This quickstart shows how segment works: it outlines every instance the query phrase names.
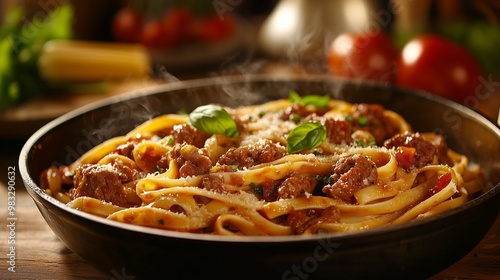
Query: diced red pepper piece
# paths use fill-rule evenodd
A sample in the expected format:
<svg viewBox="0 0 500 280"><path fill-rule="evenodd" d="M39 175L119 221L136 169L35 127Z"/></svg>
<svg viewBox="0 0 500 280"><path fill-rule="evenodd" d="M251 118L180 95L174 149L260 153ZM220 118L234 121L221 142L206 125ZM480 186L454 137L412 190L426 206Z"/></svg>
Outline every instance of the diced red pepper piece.
<svg viewBox="0 0 500 280"><path fill-rule="evenodd" d="M412 147L400 146L396 149L396 159L398 163L398 165L406 171L409 171L410 169L413 165L415 161L415 155L416 149Z"/></svg>
<svg viewBox="0 0 500 280"><path fill-rule="evenodd" d="M444 189L451 181L452 177L450 172L443 174L438 177L436 185L433 188L429 189L429 197L432 196L437 193Z"/></svg>

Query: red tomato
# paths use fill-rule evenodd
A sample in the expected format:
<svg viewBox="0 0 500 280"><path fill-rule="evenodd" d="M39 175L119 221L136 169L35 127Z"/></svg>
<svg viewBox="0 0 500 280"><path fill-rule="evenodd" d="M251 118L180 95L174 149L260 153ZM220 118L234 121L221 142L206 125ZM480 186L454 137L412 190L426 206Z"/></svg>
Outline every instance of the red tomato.
<svg viewBox="0 0 500 280"><path fill-rule="evenodd" d="M385 82L391 82L393 79L397 55L395 47L390 37L381 31L369 33L345 33L340 35L331 43L326 55L328 68L333 75L343 77L364 79Z"/></svg>
<svg viewBox="0 0 500 280"><path fill-rule="evenodd" d="M436 35L426 34L417 37L408 42L404 47L398 61L398 68L396 80L399 85L412 88L424 90L463 103L467 96L474 95L479 83L478 77L481 77L481 70L479 65L471 54L463 48L452 42Z"/></svg>
<svg viewBox="0 0 500 280"><path fill-rule="evenodd" d="M429 189L428 194L429 197L432 196L437 193L444 189L450 183L452 178L451 173L448 172L439 176L436 184L433 188Z"/></svg>
<svg viewBox="0 0 500 280"><path fill-rule="evenodd" d="M219 41L225 39L229 37L233 34L234 30L234 20L230 17L227 16L221 19L217 16L211 16L206 18L200 19L193 24L190 31L191 37L195 40L199 40L205 42L214 42Z"/></svg>
<svg viewBox="0 0 500 280"><path fill-rule="evenodd" d="M143 14L140 12L127 7L120 9L114 17L112 23L112 33L114 38L119 41L124 42L137 42L139 38L141 31L143 23Z"/></svg>
<svg viewBox="0 0 500 280"><path fill-rule="evenodd" d="M193 20L193 15L190 10L186 9L182 7L175 7L168 10L165 14L162 20L165 36L167 37L168 45L172 45L180 42L186 38L191 25Z"/></svg>
<svg viewBox="0 0 500 280"><path fill-rule="evenodd" d="M140 43L144 45L149 48L154 49L164 48L168 46L170 42L167 40L171 39L165 36L165 32L163 23L159 20L151 20L144 26L141 32L139 39Z"/></svg>

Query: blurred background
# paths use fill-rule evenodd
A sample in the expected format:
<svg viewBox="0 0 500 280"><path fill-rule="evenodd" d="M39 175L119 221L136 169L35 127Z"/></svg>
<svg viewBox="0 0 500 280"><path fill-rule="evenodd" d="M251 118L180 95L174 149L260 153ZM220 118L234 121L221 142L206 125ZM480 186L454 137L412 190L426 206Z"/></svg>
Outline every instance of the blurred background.
<svg viewBox="0 0 500 280"><path fill-rule="evenodd" d="M493 121L497 122L500 99L500 0L240 0L173 0L169 1L109 0L3 0L0 4L0 123L1 137L26 137L48 120L92 101L161 83L225 75L267 74L272 75L328 75L335 78L374 82L429 91L456 101L481 112Z"/></svg>

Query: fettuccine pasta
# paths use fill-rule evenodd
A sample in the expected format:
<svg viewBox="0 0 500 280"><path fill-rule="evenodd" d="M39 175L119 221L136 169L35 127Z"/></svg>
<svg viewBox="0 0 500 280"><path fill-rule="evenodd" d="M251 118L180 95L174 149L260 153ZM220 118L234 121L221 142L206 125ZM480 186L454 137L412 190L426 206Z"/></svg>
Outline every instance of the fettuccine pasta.
<svg viewBox="0 0 500 280"><path fill-rule="evenodd" d="M110 139L93 148L69 166L51 166L41 173L41 186L49 194L77 209L119 222L174 231L223 235L292 235L355 231L402 223L427 217L459 206L484 189L486 183L480 167L471 164L466 156L449 149L443 137L433 133L417 133L400 115L377 104L353 104L323 96L298 96L294 94L289 98L256 105L231 108L216 104L201 106L188 115L174 114L161 115L137 126L127 134Z"/></svg>

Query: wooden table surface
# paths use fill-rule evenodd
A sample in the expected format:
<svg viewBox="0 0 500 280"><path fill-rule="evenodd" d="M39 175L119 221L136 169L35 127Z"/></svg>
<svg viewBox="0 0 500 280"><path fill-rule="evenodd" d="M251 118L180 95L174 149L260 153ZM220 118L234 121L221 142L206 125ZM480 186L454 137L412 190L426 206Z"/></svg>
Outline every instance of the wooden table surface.
<svg viewBox="0 0 500 280"><path fill-rule="evenodd" d="M67 248L63 242L59 240L46 223L25 188L18 172L18 160L19 152L25 140L0 139L0 224L0 279L35 279L39 280L50 279L120 279L119 275L115 276L102 273L91 266L84 260ZM500 215L490 230L479 244L466 256L458 262L431 278L435 280L440 279L500 279ZM9 182L8 173L12 167L16 169L15 182L15 229L11 230L9 226L10 221L7 211L8 204L7 189ZM10 272L9 255L11 245L15 245L15 272ZM498 109L498 105L494 105L493 115ZM15 244L9 244L10 240L15 240Z"/></svg>

